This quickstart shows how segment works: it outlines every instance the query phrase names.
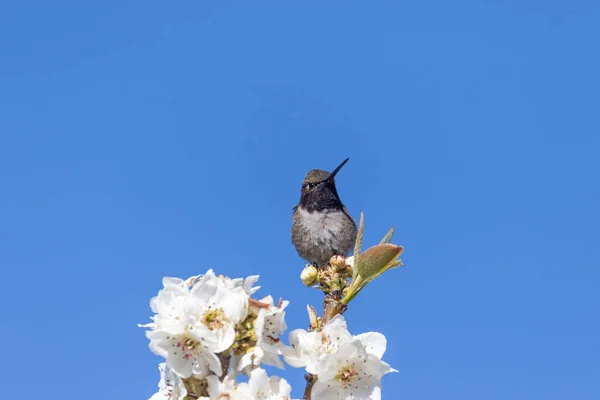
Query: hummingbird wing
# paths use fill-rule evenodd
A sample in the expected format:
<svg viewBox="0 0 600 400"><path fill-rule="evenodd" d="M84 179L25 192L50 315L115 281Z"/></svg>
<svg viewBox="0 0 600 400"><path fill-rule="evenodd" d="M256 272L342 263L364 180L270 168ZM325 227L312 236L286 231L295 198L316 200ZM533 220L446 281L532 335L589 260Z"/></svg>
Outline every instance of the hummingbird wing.
<svg viewBox="0 0 600 400"><path fill-rule="evenodd" d="M349 213L346 207L347 206L342 206L342 210L345 215L351 220L355 227L356 227L356 223L352 217Z"/></svg>

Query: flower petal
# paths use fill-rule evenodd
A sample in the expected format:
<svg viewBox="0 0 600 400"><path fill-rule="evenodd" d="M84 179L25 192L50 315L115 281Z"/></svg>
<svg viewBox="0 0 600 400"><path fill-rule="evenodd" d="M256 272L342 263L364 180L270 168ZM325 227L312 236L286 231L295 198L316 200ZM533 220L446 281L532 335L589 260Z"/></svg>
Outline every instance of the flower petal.
<svg viewBox="0 0 600 400"><path fill-rule="evenodd" d="M188 359L184 358L184 352L170 351L168 354L166 361L167 366L171 368L174 372L182 378L189 378L192 374L192 361Z"/></svg>
<svg viewBox="0 0 600 400"><path fill-rule="evenodd" d="M367 352L376 356L381 359L386 350L387 341L385 336L378 332L368 332L355 336L355 338L360 340Z"/></svg>

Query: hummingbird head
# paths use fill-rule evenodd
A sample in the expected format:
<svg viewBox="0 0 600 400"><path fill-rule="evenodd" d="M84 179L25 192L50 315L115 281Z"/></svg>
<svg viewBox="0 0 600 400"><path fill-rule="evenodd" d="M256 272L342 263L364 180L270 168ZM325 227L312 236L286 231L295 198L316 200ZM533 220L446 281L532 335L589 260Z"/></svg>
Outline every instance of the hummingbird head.
<svg viewBox="0 0 600 400"><path fill-rule="evenodd" d="M301 192L300 206L310 212L315 211L322 211L328 209L342 209L343 205L336 190L335 181L335 176L350 158L346 158L331 174L324 170L314 169L308 172L303 182Z"/></svg>

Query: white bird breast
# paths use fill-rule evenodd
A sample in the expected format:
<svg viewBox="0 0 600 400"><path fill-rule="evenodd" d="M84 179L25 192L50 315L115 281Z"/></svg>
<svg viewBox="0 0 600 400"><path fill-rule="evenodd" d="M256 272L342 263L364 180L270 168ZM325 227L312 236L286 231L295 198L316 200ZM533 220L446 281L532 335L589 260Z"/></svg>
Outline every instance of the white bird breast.
<svg viewBox="0 0 600 400"><path fill-rule="evenodd" d="M311 235L316 245L321 245L324 243L330 243L334 241L337 235L339 235L343 226L334 220L345 217L341 211L337 211L310 212L300 207L299 206L300 220L303 231Z"/></svg>

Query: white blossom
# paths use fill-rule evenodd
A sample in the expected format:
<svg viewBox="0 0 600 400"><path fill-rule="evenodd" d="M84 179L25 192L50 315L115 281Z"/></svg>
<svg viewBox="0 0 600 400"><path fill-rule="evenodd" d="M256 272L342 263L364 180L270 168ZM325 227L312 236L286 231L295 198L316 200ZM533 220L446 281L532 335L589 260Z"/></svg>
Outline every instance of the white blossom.
<svg viewBox="0 0 600 400"><path fill-rule="evenodd" d="M345 320L340 314L327 323L320 332L308 332L302 329L293 330L289 335L289 341L292 348L283 348L284 356L287 363L294 367L306 367L307 372L313 374L317 373L317 365L324 355L335 353L341 345L348 342L352 339L352 335L348 332Z"/></svg>
<svg viewBox="0 0 600 400"><path fill-rule="evenodd" d="M265 356L265 352L258 346L255 346L250 349L244 354L233 359L236 366L236 370L246 375L250 375L251 371L256 368L260 366Z"/></svg>
<svg viewBox="0 0 600 400"><path fill-rule="evenodd" d="M396 371L374 354L368 353L360 339L356 338L339 347L338 351L323 358L317 366L317 373L318 379L311 390L315 399L348 400L360 399L379 400L381 396L381 377L387 373Z"/></svg>
<svg viewBox="0 0 600 400"><path fill-rule="evenodd" d="M230 376L226 376L222 381L215 375L211 375L206 378L208 383L207 390L211 400L254 400L249 393L248 383L244 383L238 384L236 380Z"/></svg>
<svg viewBox="0 0 600 400"><path fill-rule="evenodd" d="M287 328L285 320L285 308L289 305L289 301L280 301L276 306L271 295L264 298L250 303L250 307L252 311L256 316L254 323L254 328L257 339L256 345L247 351L237 362L237 370L247 375L255 368L263 364L274 366L282 369L286 368L280 358L281 350L283 346L280 341L280 338Z"/></svg>
<svg viewBox="0 0 600 400"><path fill-rule="evenodd" d="M252 295L253 294L260 289L260 286L252 286L259 280L259 275L253 275L246 278L240 278L232 279L225 277L221 277L225 280L226 284L232 287L241 287L245 290L248 295Z"/></svg>
<svg viewBox="0 0 600 400"><path fill-rule="evenodd" d="M269 304L269 308L260 308L255 324L255 330L257 337L257 346L264 351L263 363L283 369L284 365L279 357L281 346L280 337L287 329L287 325L285 321L285 309L289 304L289 300L281 301L275 306L272 296L268 296L260 300L261 303Z"/></svg>
<svg viewBox="0 0 600 400"><path fill-rule="evenodd" d="M180 377L172 372L173 371L163 363L159 364L160 378L158 386L159 390L149 400L183 400L187 394L185 387Z"/></svg>
<svg viewBox="0 0 600 400"><path fill-rule="evenodd" d="M216 354L207 349L203 344L193 339L185 333L175 335L159 330L155 330L145 333L150 340L150 349L155 353L165 358L168 366L182 378L188 378L193 375L200 379L209 374L209 370L218 374L222 373L220 361Z"/></svg>
<svg viewBox="0 0 600 400"><path fill-rule="evenodd" d="M158 392L149 400L184 400L191 395L200 400L291 400L291 387L285 379L267 375L261 364L285 368L280 356L292 367L303 367L318 378L312 388L312 398L316 400L381 400L381 381L384 374L396 371L381 359L386 349L386 337L380 333L370 332L354 336L348 331L345 319L340 315L336 316L318 332L308 332L302 329L293 330L289 335L290 346L282 345L280 337L286 331L285 310L290 302L281 300L276 304L270 295L258 301L249 297L260 288L254 286L259 276L234 279L219 275L210 270L206 274L192 277L186 280L167 277L163 279L163 287L149 303L153 313L152 322L141 326L148 329L146 335L150 341L149 347L155 353L165 358L166 362L159 365L161 375ZM206 391L210 397L197 397L200 393L187 393L183 380L191 377L207 381ZM220 353L229 354L231 367L225 377L219 378L223 373ZM238 383L235 376L241 372L249 376L248 382ZM351 263L353 259L347 258L346 263Z"/></svg>
<svg viewBox="0 0 600 400"><path fill-rule="evenodd" d="M248 391L252 398L258 400L290 400L291 387L285 379L273 376L269 378L265 370L261 368L257 368L252 371L248 382Z"/></svg>
<svg viewBox="0 0 600 400"><path fill-rule="evenodd" d="M386 340L383 334L372 332L354 336L348 332L344 318L338 314L319 332L309 332L302 330L295 330L290 333L289 338L291 348L284 349L284 358L292 367L306 367L307 372L318 376L318 380L313 387L312 392L315 399L380 399L381 381L382 376L390 372L397 372L381 359L386 348Z"/></svg>
<svg viewBox="0 0 600 400"><path fill-rule="evenodd" d="M246 317L248 310L248 292L256 279L251 277L239 283L216 276L210 269L205 275L191 278L185 281L175 278L163 278L163 288L151 302L151 308L156 314L152 317L153 323L140 326L152 329L146 333L150 341L150 348L153 352L166 358L168 366L183 379L193 375L199 378L205 377L210 371L221 374L221 364L216 354L227 350L235 341L235 325Z"/></svg>
<svg viewBox="0 0 600 400"><path fill-rule="evenodd" d="M189 298L190 292L188 287L182 279L165 277L162 282L164 287L159 291L158 295L150 300L150 306L155 315L151 319L155 322L142 326L162 330L162 331L176 334L182 332L185 328L185 323L186 319L184 317L185 303Z"/></svg>
<svg viewBox="0 0 600 400"><path fill-rule="evenodd" d="M189 310L191 321L188 332L192 338L200 342L213 352L218 353L227 350L233 343L235 339L235 325L246 317L248 309L248 295L242 286L231 285L215 275L211 269L191 288L191 296L195 301Z"/></svg>

